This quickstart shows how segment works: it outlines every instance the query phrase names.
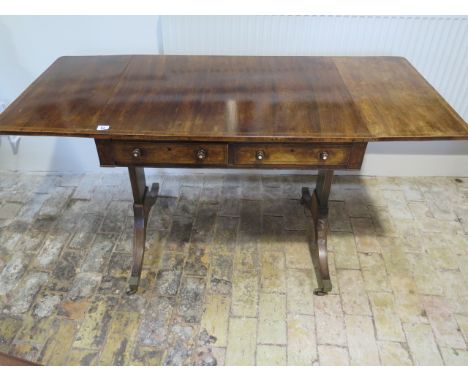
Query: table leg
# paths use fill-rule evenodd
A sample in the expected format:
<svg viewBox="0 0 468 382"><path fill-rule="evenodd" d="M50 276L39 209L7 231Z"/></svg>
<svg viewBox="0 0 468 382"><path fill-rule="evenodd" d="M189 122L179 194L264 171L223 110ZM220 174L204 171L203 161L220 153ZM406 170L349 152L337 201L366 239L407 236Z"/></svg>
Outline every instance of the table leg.
<svg viewBox="0 0 468 382"><path fill-rule="evenodd" d="M333 176L333 170L320 170L318 174L317 183L314 191L312 195L307 187L302 188L302 197L301 201L310 211L314 226L315 238L311 250L312 259L316 269L316 273L318 288L314 290L314 294L319 295L324 295L333 289L330 278L328 263L327 244L328 220L328 202Z"/></svg>
<svg viewBox="0 0 468 382"><path fill-rule="evenodd" d="M146 185L146 181L143 167L138 167L130 166L128 168L134 202L133 206L134 214L134 228L133 251L133 261L129 286L127 290L127 294L133 294L137 291L140 279L143 261L146 235L146 229L149 212L156 200L159 188L158 183L153 183L150 191Z"/></svg>

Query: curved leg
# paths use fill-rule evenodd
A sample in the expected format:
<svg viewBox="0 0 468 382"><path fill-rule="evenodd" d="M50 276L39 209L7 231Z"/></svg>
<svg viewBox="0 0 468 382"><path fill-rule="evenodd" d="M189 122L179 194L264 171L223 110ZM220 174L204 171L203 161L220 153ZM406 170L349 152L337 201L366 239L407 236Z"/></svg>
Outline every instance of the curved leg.
<svg viewBox="0 0 468 382"><path fill-rule="evenodd" d="M314 226L314 245L311 246L311 255L314 265L317 270L316 275L318 288L314 290L314 294L319 295L324 295L332 290L332 286L329 272L327 246L328 220L328 199L333 175L333 171L329 170L320 170L318 176L317 185L315 190L312 195L307 187L302 188L302 197L301 202L310 210Z"/></svg>
<svg viewBox="0 0 468 382"><path fill-rule="evenodd" d="M129 172L134 200L133 211L134 209L134 229L133 252L133 261L130 279L129 280L129 286L126 293L133 294L137 292L141 274L144 255L146 232L146 228L149 212L156 200L159 187L158 183L153 183L150 191L146 185L144 170L142 167L129 167Z"/></svg>
<svg viewBox="0 0 468 382"><path fill-rule="evenodd" d="M318 288L314 290L314 294L318 295L322 295L326 294L332 290L332 286L329 273L327 246L328 216L320 216L315 224L315 241L316 243L314 256L318 261L318 266L319 274L317 274Z"/></svg>

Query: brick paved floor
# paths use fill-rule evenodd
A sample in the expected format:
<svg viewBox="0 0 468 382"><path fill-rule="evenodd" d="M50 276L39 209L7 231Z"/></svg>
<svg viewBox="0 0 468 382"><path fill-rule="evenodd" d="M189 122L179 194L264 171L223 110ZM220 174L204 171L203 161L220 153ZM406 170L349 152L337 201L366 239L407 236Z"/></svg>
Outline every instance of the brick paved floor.
<svg viewBox="0 0 468 382"><path fill-rule="evenodd" d="M0 173L0 350L49 365L77 364L88 365L129 364L308 365L411 365L468 364L468 179L440 178L404 178L336 177L331 196L330 262L334 291L325 298L311 294L316 283L307 245L307 218L298 200L302 185L313 185L313 177L297 176L278 177L197 175L159 178L161 195L153 209L148 228L146 256L140 293L130 297L124 294L131 259L132 219L130 186L125 175L50 176Z"/></svg>

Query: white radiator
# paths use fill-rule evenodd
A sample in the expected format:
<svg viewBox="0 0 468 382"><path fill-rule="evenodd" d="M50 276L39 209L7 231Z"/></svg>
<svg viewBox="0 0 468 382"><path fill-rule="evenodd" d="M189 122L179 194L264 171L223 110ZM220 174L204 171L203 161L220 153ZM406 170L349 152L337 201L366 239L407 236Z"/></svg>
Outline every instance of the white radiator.
<svg viewBox="0 0 468 382"><path fill-rule="evenodd" d="M161 16L158 29L159 47L163 54L220 54L243 55L390 55L406 57L418 70L444 97L466 121L468 116L468 17L432 16L221 16Z"/></svg>

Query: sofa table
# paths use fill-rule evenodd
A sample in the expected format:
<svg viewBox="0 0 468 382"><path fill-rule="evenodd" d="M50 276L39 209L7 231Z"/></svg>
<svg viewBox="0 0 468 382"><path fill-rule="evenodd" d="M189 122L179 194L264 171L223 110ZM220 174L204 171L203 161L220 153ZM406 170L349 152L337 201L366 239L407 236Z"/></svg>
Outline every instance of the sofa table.
<svg viewBox="0 0 468 382"><path fill-rule="evenodd" d="M315 294L325 294L331 290L327 253L328 201L334 170L360 170L368 141L437 140L468 139L468 128L464 121L403 57L274 57L121 55L117 56L60 57L0 115L0 134L68 136L94 138L101 166L128 166L134 201L133 261L128 293L137 292L142 267L148 214L157 197L158 185L146 186L144 167L233 168L297 169L318 170L316 190L302 189L302 203L311 213L315 234L312 252L318 284Z"/></svg>

